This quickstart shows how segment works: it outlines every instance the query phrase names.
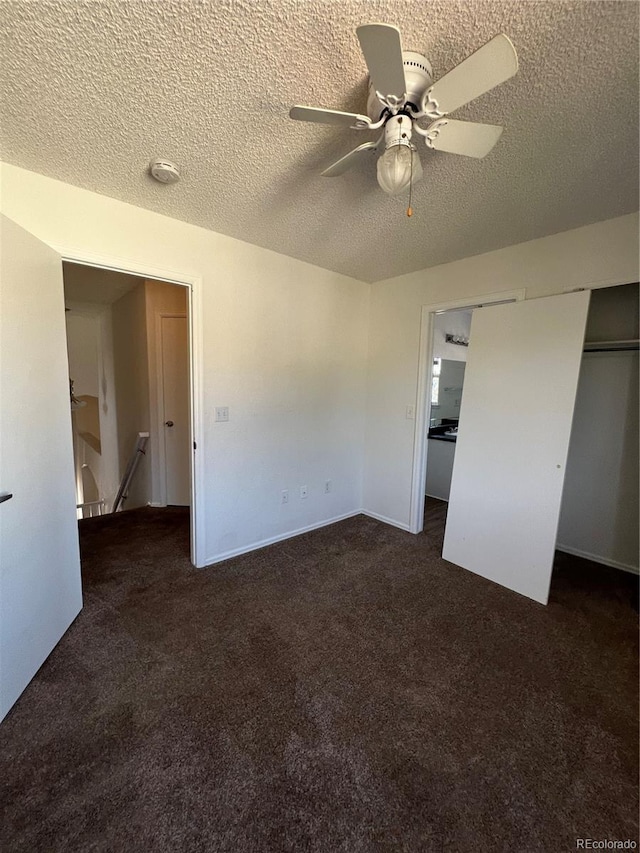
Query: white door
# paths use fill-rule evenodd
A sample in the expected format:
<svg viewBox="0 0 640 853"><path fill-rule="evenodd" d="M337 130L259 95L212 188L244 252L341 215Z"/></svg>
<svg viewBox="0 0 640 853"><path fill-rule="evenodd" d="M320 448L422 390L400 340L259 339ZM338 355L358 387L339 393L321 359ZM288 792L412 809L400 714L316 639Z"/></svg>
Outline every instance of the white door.
<svg viewBox="0 0 640 853"><path fill-rule="evenodd" d="M0 268L0 495L13 497L0 503L0 719L4 717L82 608L82 596L78 542L61 256L5 217L1 217L2 232Z"/></svg>
<svg viewBox="0 0 640 853"><path fill-rule="evenodd" d="M590 293L580 292L477 309L473 315L443 551L443 558L542 603L547 604L553 562L564 477Z"/></svg>
<svg viewBox="0 0 640 853"><path fill-rule="evenodd" d="M163 408L163 422L166 481L166 501L168 505L186 506L190 504L189 366L188 332L186 316L162 316L161 321L161 357Z"/></svg>

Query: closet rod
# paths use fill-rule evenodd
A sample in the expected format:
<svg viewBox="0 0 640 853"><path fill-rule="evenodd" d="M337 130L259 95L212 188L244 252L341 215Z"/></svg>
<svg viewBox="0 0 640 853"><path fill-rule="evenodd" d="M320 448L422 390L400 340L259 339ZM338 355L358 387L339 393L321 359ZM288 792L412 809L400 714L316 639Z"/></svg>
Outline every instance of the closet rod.
<svg viewBox="0 0 640 853"><path fill-rule="evenodd" d="M583 352L603 352L626 351L631 351L640 349L640 341L637 339L610 341L592 342L586 342L584 346Z"/></svg>

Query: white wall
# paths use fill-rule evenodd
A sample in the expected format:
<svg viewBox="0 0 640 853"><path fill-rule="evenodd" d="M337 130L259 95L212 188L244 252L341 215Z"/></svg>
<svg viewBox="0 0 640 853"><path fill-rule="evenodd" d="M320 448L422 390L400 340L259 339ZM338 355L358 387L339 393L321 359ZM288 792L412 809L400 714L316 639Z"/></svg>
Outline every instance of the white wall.
<svg viewBox="0 0 640 853"><path fill-rule="evenodd" d="M639 457L638 350L587 352L583 355L567 463L558 533L558 548L607 564L638 572L639 565L639 523L640 513L638 471ZM633 340L639 337L639 292L638 283L595 291L592 295L587 324L586 340L590 342Z"/></svg>
<svg viewBox="0 0 640 853"><path fill-rule="evenodd" d="M98 398L101 452L97 453L86 441L76 436L74 447L78 468L77 476L80 480L80 465L88 464L97 484L100 496L110 509L117 491L120 477L111 320L111 306L106 304L71 300L65 298L65 304L70 310L66 313L70 376L75 380L74 388L76 395L89 393ZM68 265L64 265L65 295L66 289ZM90 280L91 268L81 268L88 271Z"/></svg>
<svg viewBox="0 0 640 853"><path fill-rule="evenodd" d="M67 332L67 347L69 362L69 374L74 383L74 396L89 395L98 397L98 351L99 321L96 316L84 314L69 310L65 315Z"/></svg>
<svg viewBox="0 0 640 853"><path fill-rule="evenodd" d="M99 317L94 313L86 313L76 310L72 310L65 299L66 310L65 314L69 378L73 381L74 396L79 397L89 395L98 399L99 389L99 373L98 358L100 327ZM78 504L90 499L84 493L81 469L84 464L88 464L96 482L99 494L101 490L102 468L101 454L88 444L79 433L77 412L72 412L72 422L74 437L74 460L76 468L76 487Z"/></svg>
<svg viewBox="0 0 640 853"><path fill-rule="evenodd" d="M358 511L362 505L362 485L365 384L369 285L362 282L178 221L2 163L2 207L7 216L48 244L80 253L120 259L121 267L161 269L200 280L203 332L202 386L204 390L203 434L196 437L204 460L204 551L208 562L279 536ZM230 422L214 423L214 406L229 406ZM290 503L283 506L279 496L284 488L290 489ZM298 499L299 486L308 485L308 499ZM333 480L333 492L324 495L324 480Z"/></svg>
<svg viewBox="0 0 640 853"><path fill-rule="evenodd" d="M582 363L568 457L558 532L558 548L596 561L637 572L639 555L638 522L639 517L638 478L638 351L628 352L586 353Z"/></svg>
<svg viewBox="0 0 640 853"><path fill-rule="evenodd" d="M119 480L124 473L136 445L139 432L149 432L150 420L149 391L149 375L147 355L146 303L145 284L141 282L111 305L118 445ZM151 500L151 467L149 455L143 454L140 459L123 505L124 510L147 505Z"/></svg>
<svg viewBox="0 0 640 853"><path fill-rule="evenodd" d="M115 370L113 344L112 311L110 304L100 310L99 317L100 326L99 359L99 395L102 467L101 480L101 495L106 501L107 509L111 509L116 496L120 481L118 435L115 384Z"/></svg>
<svg viewBox="0 0 640 853"><path fill-rule="evenodd" d="M421 312L421 306L469 298L471 304L482 294L526 288L526 298L545 296L597 283L638 281L638 214L633 214L377 283L371 288L365 463L364 508L403 527L409 527L415 421L406 419L406 406L416 404Z"/></svg>
<svg viewBox="0 0 640 853"><path fill-rule="evenodd" d="M450 311L436 315L434 320L433 339L433 357L466 362L467 358L467 346L451 343L446 341L446 334L459 335L469 339L472 311Z"/></svg>

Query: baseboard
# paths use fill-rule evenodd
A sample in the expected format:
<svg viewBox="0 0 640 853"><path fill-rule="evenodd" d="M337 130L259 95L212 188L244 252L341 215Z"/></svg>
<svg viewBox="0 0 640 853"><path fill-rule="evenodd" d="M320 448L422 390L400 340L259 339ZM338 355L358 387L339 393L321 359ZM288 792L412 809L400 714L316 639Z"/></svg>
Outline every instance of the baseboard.
<svg viewBox="0 0 640 853"><path fill-rule="evenodd" d="M364 509L361 510L361 514L402 530L407 532L411 532L409 525L397 521L382 515Z"/></svg>
<svg viewBox="0 0 640 853"><path fill-rule="evenodd" d="M630 573L638 575L640 572L639 568L614 560L567 546L556 544L556 550L575 556L582 558L614 568Z"/></svg>
<svg viewBox="0 0 640 853"><path fill-rule="evenodd" d="M214 557L206 558L204 568L217 564L224 561L268 546L333 524L346 519L351 518L364 513L360 509L340 515L285 533L272 537L235 549L230 550Z"/></svg>

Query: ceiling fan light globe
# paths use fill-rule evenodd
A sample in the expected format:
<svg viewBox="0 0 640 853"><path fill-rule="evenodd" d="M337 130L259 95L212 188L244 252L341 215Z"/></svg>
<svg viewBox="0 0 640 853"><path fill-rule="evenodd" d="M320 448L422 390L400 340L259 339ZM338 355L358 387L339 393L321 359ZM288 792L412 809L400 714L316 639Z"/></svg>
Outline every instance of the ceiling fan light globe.
<svg viewBox="0 0 640 853"><path fill-rule="evenodd" d="M414 184L422 178L423 172L421 163L418 153L409 146L404 143L393 145L386 149L377 162L377 177L379 185L383 191L390 195L397 195L408 189L410 183Z"/></svg>

